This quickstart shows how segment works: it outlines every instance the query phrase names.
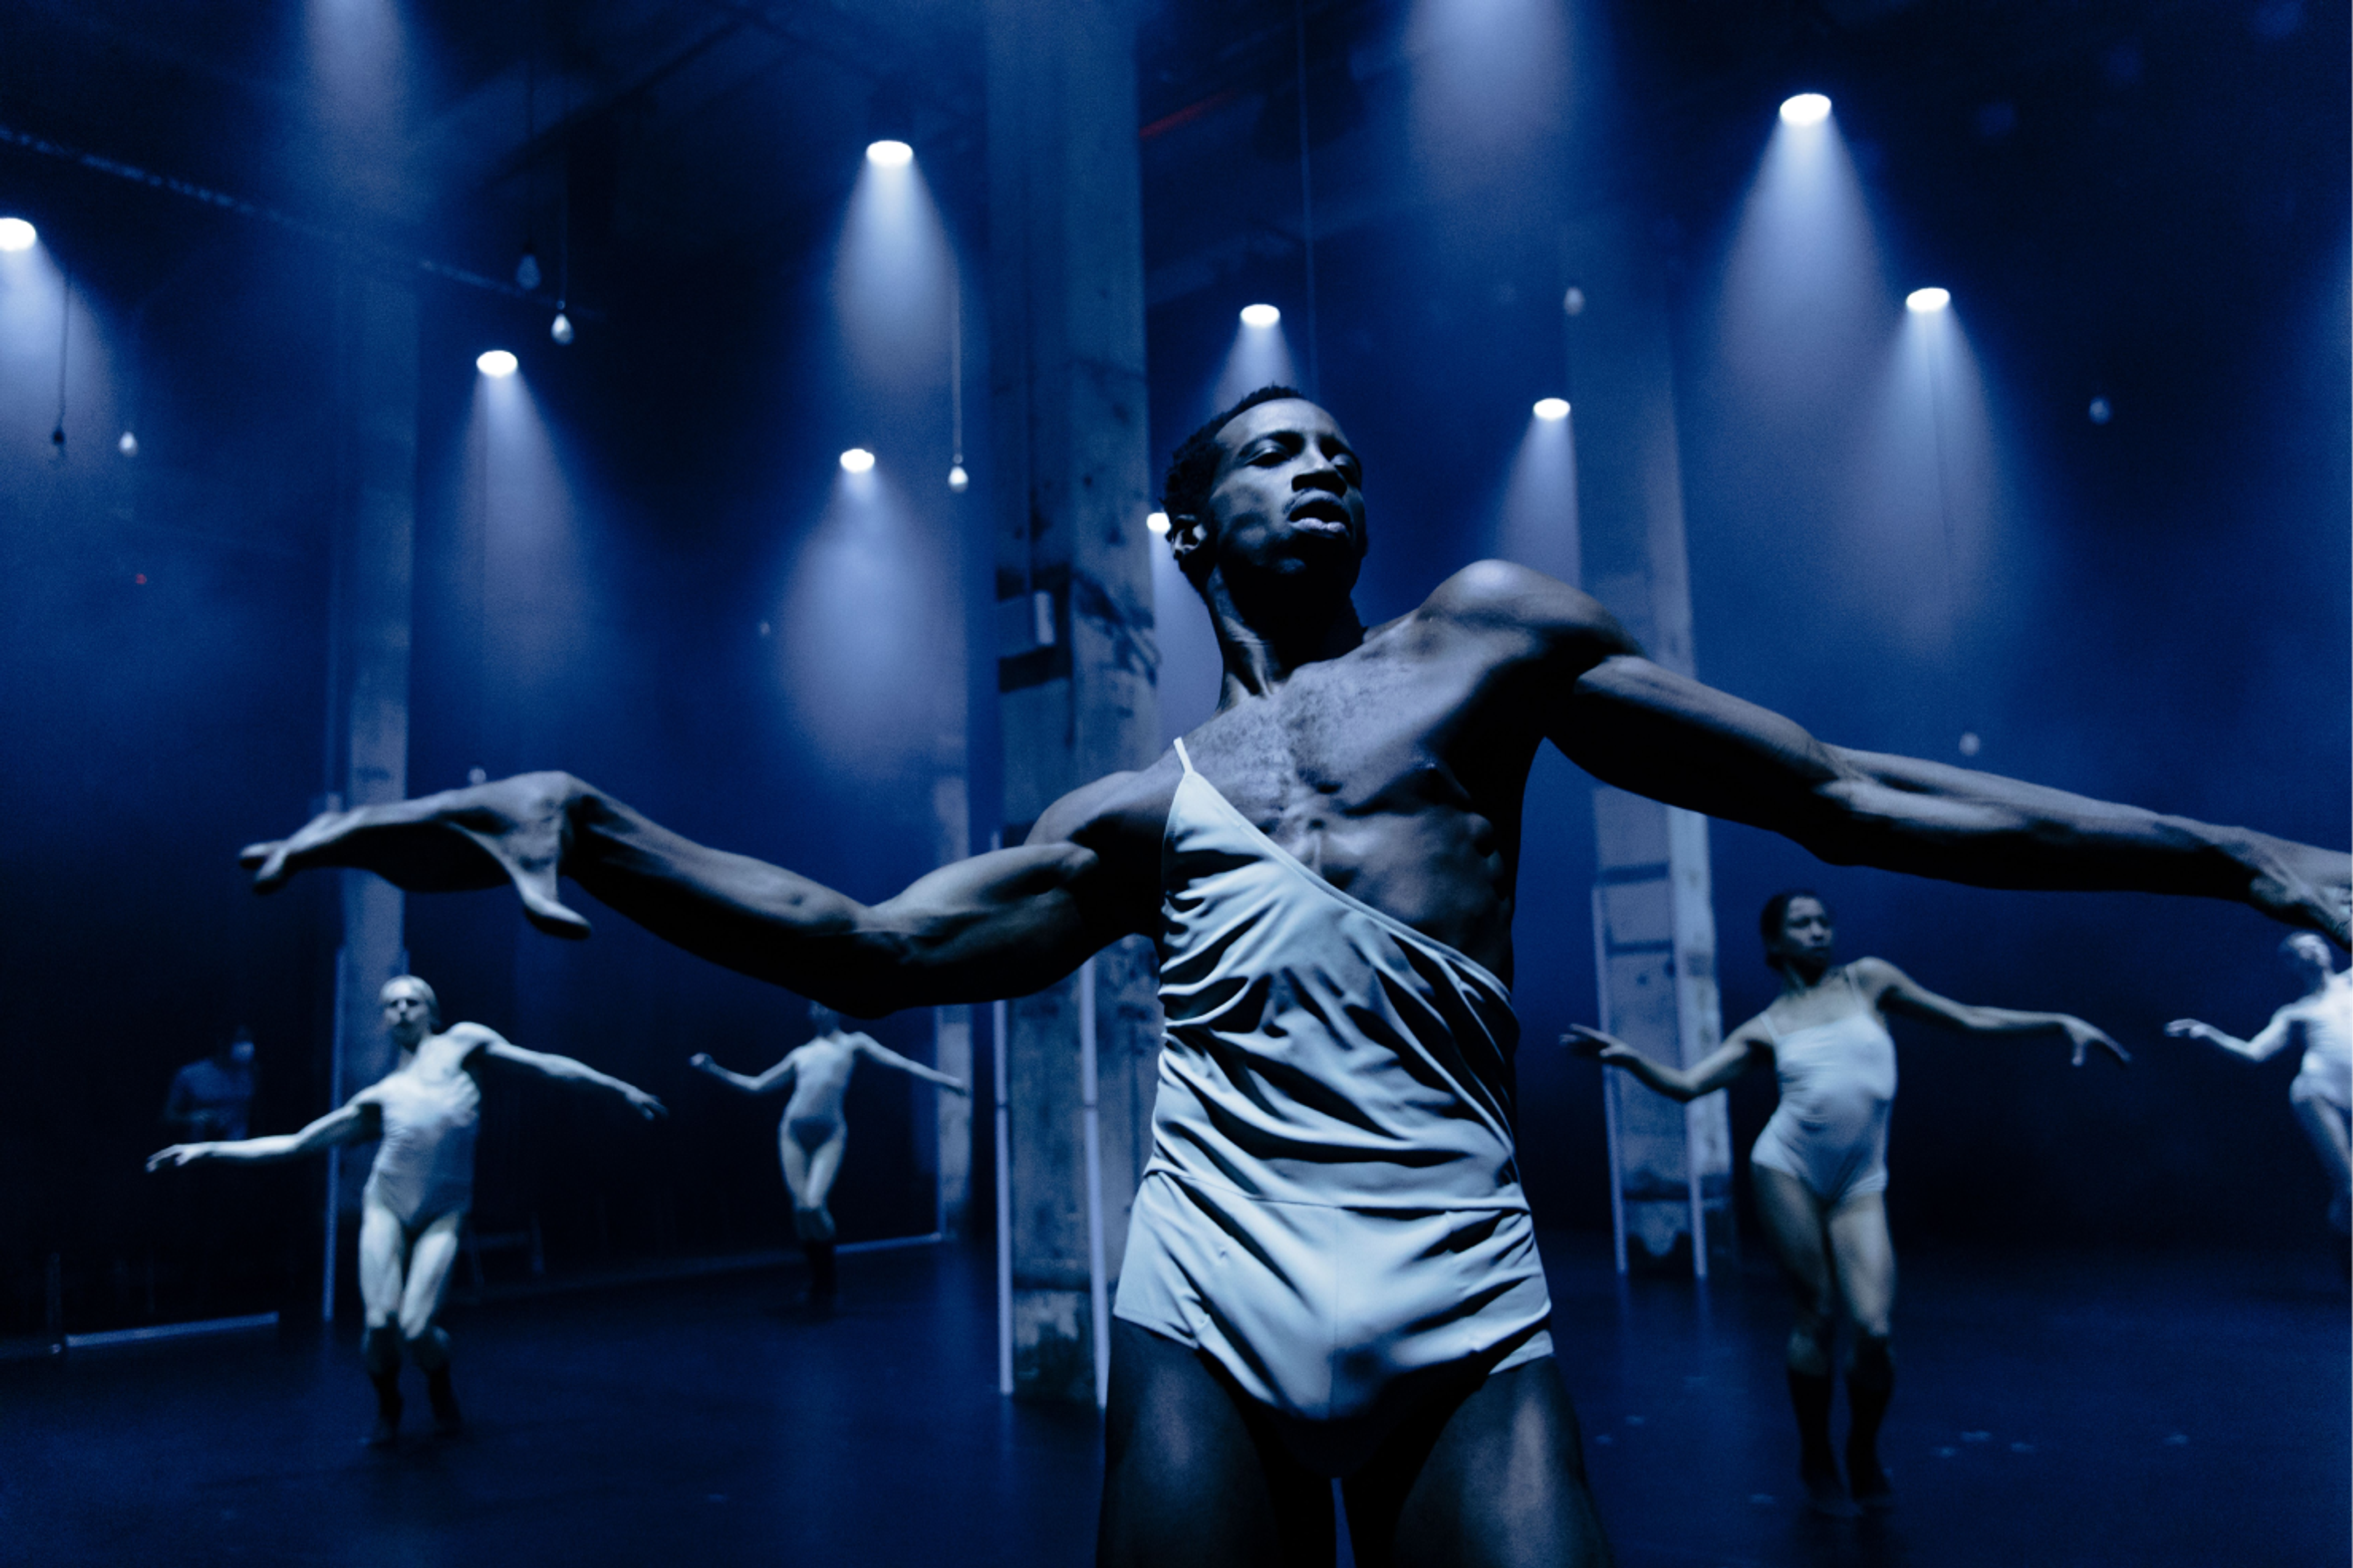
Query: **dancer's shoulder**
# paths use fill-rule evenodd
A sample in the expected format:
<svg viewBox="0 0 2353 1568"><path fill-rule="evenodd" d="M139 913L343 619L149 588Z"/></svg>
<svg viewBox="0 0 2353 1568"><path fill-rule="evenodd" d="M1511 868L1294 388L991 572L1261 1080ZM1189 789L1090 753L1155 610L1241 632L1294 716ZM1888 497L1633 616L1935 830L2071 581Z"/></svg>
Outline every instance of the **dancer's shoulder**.
<svg viewBox="0 0 2353 1568"><path fill-rule="evenodd" d="M1566 647L1582 648L1597 658L1640 649L1599 599L1567 583L1515 563L1492 559L1473 563L1443 580L1410 618L1425 625L1525 640L1533 651L1546 651Z"/></svg>

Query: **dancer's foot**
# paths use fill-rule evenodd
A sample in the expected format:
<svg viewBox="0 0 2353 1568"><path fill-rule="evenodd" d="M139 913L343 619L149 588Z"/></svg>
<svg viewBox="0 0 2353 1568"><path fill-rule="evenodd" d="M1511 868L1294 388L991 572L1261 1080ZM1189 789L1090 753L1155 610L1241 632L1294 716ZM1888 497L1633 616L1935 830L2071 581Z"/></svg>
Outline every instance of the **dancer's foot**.
<svg viewBox="0 0 2353 1568"><path fill-rule="evenodd" d="M444 1436L455 1435L462 1429L462 1416L452 1389L448 1369L444 1367L427 1374L427 1389L436 1433Z"/></svg>
<svg viewBox="0 0 2353 1568"><path fill-rule="evenodd" d="M403 1401L395 1383L389 1379L375 1380L377 1415L364 1441L367 1447L381 1448L392 1447L396 1441L403 1411Z"/></svg>
<svg viewBox="0 0 2353 1568"><path fill-rule="evenodd" d="M1851 1519L1858 1516L1861 1511L1842 1483L1834 1462L1826 1458L1801 1466L1800 1476L1807 1491L1809 1505L1816 1513L1833 1518Z"/></svg>
<svg viewBox="0 0 2353 1568"><path fill-rule="evenodd" d="M1881 1511L1894 1506L1895 1495L1887 1476L1877 1461L1875 1455L1859 1455L1849 1452L1848 1468L1852 1500L1861 1509L1867 1511Z"/></svg>

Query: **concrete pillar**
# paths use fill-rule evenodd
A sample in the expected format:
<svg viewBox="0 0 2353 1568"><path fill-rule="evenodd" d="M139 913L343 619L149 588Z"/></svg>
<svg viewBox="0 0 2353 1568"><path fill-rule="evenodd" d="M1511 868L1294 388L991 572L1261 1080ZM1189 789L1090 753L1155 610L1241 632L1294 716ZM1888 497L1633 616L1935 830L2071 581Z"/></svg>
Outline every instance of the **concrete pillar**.
<svg viewBox="0 0 2353 1568"><path fill-rule="evenodd" d="M934 1140L937 1201L935 1228L944 1237L956 1237L965 1234L971 1186L973 1097L928 1089L934 1100ZM934 792L939 862L945 865L970 854L969 790L961 764L955 773L944 773L935 779ZM934 1007L933 1066L978 1089L973 1079L973 1010L968 1005Z"/></svg>
<svg viewBox="0 0 2353 1568"><path fill-rule="evenodd" d="M1103 773L1145 765L1159 749L1146 511L1150 489L1133 5L1126 1L988 0L986 16L990 199L990 399L996 474L997 642L1006 842L1018 844L1053 798ZM1036 1398L1092 1399L1093 1381L1076 978L1008 1006L1015 1392ZM1150 956L1118 949L1095 965L1099 1104L1122 1110L1103 1118L1103 1215L1108 1268L1115 1275L1142 1155L1130 1110L1147 1101L1159 1031Z"/></svg>
<svg viewBox="0 0 2353 1568"><path fill-rule="evenodd" d="M410 288L360 272L347 277L339 308L343 507L334 525L332 748L343 801L353 805L395 801L406 796L415 552L419 307ZM376 1013L376 992L405 966L403 893L370 872L341 872L342 941L336 979L334 1092L343 1099L390 1070L395 1054ZM336 1185L344 1212L357 1205L363 1152L346 1157Z"/></svg>
<svg viewBox="0 0 2353 1568"><path fill-rule="evenodd" d="M1683 674L1694 673L1691 600L1676 432L1671 341L1657 255L1640 210L1622 205L1578 220L1565 236L1568 275L1585 293L1586 308L1569 322L1585 586L1620 617L1656 662ZM1714 1051L1722 1037L1705 818L1599 785L1593 797L1599 864L1593 902L1603 1026L1658 1060L1685 1066ZM1730 1240L1730 1134L1722 1095L1682 1108L1620 1073L1605 1077L1623 1220L1620 1241L1639 1258L1663 1258L1700 1215L1715 1251ZM1704 1274L1708 1247L1693 1263Z"/></svg>

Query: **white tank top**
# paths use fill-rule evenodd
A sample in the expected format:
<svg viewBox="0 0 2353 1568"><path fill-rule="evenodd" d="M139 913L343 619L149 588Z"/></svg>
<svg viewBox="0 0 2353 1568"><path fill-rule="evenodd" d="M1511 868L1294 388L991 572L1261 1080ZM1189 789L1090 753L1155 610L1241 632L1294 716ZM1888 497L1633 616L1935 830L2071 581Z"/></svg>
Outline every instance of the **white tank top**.
<svg viewBox="0 0 2353 1568"><path fill-rule="evenodd" d="M406 1225L420 1226L446 1214L470 1206L481 1093L465 1062L480 1045L479 1040L453 1040L446 1034L428 1040L415 1060L353 1098L379 1106L383 1135L366 1186L366 1196L382 1204Z"/></svg>

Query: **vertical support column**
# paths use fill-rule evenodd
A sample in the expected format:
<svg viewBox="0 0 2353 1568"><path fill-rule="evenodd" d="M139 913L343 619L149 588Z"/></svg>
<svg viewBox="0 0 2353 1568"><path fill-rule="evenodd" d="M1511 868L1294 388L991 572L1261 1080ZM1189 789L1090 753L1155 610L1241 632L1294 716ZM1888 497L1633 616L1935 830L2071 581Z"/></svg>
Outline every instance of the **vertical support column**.
<svg viewBox="0 0 2353 1568"><path fill-rule="evenodd" d="M334 746L342 798L349 806L395 801L406 795L415 558L416 465L419 317L412 289L362 272L346 278L340 315L343 441L343 515L337 520L333 657L337 679ZM390 1070L394 1052L376 1013L376 991L405 967L404 899L399 889L372 873L350 870L341 873L342 943L338 966L333 1094L340 1100ZM347 1153L338 1183L338 1207L346 1213L358 1204L357 1171Z"/></svg>
<svg viewBox="0 0 2353 1568"><path fill-rule="evenodd" d="M1574 320L1579 500L1586 584L1668 669L1694 673L1693 629L1669 330L1658 266L1640 212L1622 205L1586 216L1565 236L1570 275L1586 294L1586 310ZM1597 969L1607 1028L1660 1061L1688 1066L1714 1050L1722 1037L1705 818L1605 786L1595 788ZM1705 1277L1711 1228L1720 1247L1730 1237L1728 1116L1721 1095L1683 1108L1615 1072L1607 1076L1620 1258L1662 1258L1689 1237L1694 1274Z"/></svg>
<svg viewBox="0 0 2353 1568"><path fill-rule="evenodd" d="M935 1228L944 1237L955 1238L965 1234L971 1188L973 1106L979 1088L973 1081L973 1009L967 1004L934 1008L934 1066L974 1089L974 1096L934 1089L937 1198ZM966 858L970 849L968 791L959 733L955 772L939 774L934 787L939 865Z"/></svg>
<svg viewBox="0 0 2353 1568"><path fill-rule="evenodd" d="M1018 843L1054 798L1106 773L1145 765L1159 749L1148 538L1149 463L1133 5L1127 0L1067 5L1040 0L988 0L987 7L990 206L991 413L995 432L997 644L1007 843ZM1079 1052L1079 983L1076 977L1007 1007L1013 1350L1016 1392L1030 1398L1092 1400L1094 1360ZM1093 965L1099 1095L1106 1105L1132 1106L1158 1040L1150 965L1126 954ZM1137 1169L1132 1140L1109 1122L1103 1129L1105 1271L1115 1276Z"/></svg>

